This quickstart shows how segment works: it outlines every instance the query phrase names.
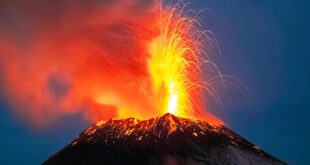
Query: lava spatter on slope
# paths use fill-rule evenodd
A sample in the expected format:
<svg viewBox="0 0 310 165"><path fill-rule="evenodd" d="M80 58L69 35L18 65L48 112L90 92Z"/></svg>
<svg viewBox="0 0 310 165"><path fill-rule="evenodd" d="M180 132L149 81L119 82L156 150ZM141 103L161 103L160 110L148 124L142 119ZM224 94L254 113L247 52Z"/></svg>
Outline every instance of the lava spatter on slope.
<svg viewBox="0 0 310 165"><path fill-rule="evenodd" d="M284 164L284 163L263 151L243 138L222 125L213 125L205 121L180 118L168 113L161 117L154 118L147 120L140 120L133 118L118 120L111 120L107 122L100 121L84 131L70 144L58 153L47 160L44 164L105 164L109 165L128 164L181 164L235 164Z"/></svg>

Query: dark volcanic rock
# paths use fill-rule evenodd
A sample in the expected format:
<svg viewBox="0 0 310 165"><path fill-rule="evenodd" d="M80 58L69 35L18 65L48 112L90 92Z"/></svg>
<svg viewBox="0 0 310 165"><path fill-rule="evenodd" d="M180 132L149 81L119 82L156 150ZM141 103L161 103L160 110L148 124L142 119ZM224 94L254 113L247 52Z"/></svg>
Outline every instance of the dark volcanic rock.
<svg viewBox="0 0 310 165"><path fill-rule="evenodd" d="M221 164L285 164L244 139L224 126L212 125L204 121L185 119L177 117L171 114L167 114L161 117L142 121L132 118L121 120L111 120L105 123L101 121L81 133L73 142L58 153L52 156L42 164L47 165L124 165L128 164L137 165L198 165Z"/></svg>

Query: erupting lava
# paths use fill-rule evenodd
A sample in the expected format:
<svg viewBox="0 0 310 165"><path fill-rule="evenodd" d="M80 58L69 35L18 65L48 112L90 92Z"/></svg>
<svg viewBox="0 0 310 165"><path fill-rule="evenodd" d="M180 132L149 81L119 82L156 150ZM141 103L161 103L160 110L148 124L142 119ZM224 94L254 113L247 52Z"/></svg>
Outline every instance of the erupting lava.
<svg viewBox="0 0 310 165"><path fill-rule="evenodd" d="M202 47L202 40L205 39L202 32L197 29L199 25L197 20L184 15L183 10L186 5L181 9L178 3L176 6L165 8L160 8L157 25L159 28L159 35L150 43L149 50L151 56L148 60L148 68L151 74L153 87L155 93L155 97L158 98L156 105L158 105L157 110L162 111L159 115L170 113L182 117L187 117L194 118L205 115L203 105L203 90L207 90L211 91L209 85L203 81L201 74L201 66L208 63L214 65L211 61L207 60ZM213 123L219 123L219 120L218 120L209 116L205 119Z"/></svg>

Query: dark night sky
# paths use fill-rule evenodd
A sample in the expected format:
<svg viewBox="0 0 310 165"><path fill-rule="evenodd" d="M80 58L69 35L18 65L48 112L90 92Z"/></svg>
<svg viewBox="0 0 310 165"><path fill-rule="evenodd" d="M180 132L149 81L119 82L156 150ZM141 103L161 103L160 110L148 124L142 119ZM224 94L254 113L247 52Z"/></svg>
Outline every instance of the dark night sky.
<svg viewBox="0 0 310 165"><path fill-rule="evenodd" d="M220 113L227 126L273 155L291 164L310 164L309 150L310 128L309 114L310 106L310 68L309 59L310 18L309 1L297 0L268 1L254 0L250 1L242 0L195 0L192 5L194 9L208 8L201 16L205 26L213 32L219 42L221 53L217 59L217 63L225 74L231 75L241 80L249 88L248 93L255 98L251 99L247 95L243 95L236 87L230 86L222 97L225 107ZM0 103L0 164L39 164L72 140L80 132L88 125L81 122L79 115L68 117L59 122L47 131L33 131L24 124L17 121L5 105L5 99L1 98Z"/></svg>

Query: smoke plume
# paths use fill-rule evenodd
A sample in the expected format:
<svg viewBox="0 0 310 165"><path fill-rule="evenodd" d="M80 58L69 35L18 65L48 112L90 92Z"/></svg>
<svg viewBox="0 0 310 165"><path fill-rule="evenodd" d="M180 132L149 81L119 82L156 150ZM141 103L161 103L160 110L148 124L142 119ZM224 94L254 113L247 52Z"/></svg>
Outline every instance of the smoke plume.
<svg viewBox="0 0 310 165"><path fill-rule="evenodd" d="M82 113L87 120L94 121L116 117L124 117L126 107L131 107L129 115L149 117L155 113L152 109L152 94L148 88L150 81L146 60L148 56L146 45L156 34L154 4L152 0L55 0L51 1L45 0L5 0L0 2L0 63L1 95L7 98L11 107L17 115L33 124L44 126L64 116L76 113Z"/></svg>
<svg viewBox="0 0 310 165"><path fill-rule="evenodd" d="M1 0L0 8L0 93L6 100L15 114L35 126L43 127L68 115L75 114L82 114L87 121L93 122L115 118L122 118L133 117L143 119L151 118L168 112L176 113L182 117L194 117L198 116L214 123L220 123L220 120L205 112L203 96L200 89L205 89L215 98L214 91L207 82L200 79L202 71L199 65L208 64L217 70L215 65L209 58L205 59L203 47L203 36L207 34L195 27L196 20L183 15L183 7L177 5L169 8L163 8L161 1L149 0L59 0L32 0L28 1L16 0ZM207 77L212 78L212 71L208 71Z"/></svg>

